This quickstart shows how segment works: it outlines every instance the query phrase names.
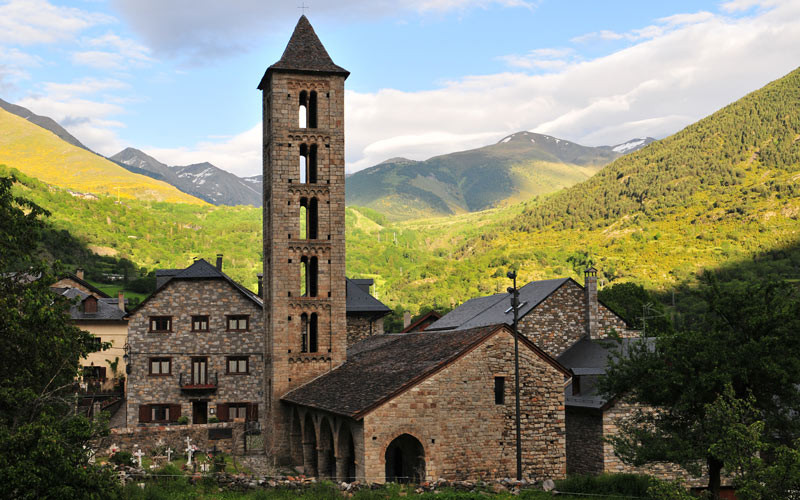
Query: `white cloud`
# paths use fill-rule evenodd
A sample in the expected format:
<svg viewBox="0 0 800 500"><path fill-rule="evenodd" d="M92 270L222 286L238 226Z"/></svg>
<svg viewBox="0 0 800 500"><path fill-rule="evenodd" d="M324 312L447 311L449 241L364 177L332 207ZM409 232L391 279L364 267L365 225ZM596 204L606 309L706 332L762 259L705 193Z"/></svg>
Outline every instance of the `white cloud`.
<svg viewBox="0 0 800 500"><path fill-rule="evenodd" d="M248 50L279 27L284 31L288 19L295 21L300 13L295 2L271 0L239 0L235 2L224 2L214 0L113 0L112 5L156 54L181 57L196 64ZM386 17L404 13L437 14L499 5L507 7L534 9L538 1L520 0L409 0L402 2L391 0L316 0L309 11L317 23L324 19L345 22Z"/></svg>
<svg viewBox="0 0 800 500"><path fill-rule="evenodd" d="M71 57L74 63L101 69L107 69L114 70L135 67L144 67L153 62L148 48L130 39L122 38L112 33L107 33L102 36L84 40L82 44L88 47L106 50L91 50L73 53Z"/></svg>
<svg viewBox="0 0 800 500"><path fill-rule="evenodd" d="M0 5L0 42L21 45L42 44L53 43L64 40L68 40L78 33L86 29L97 25L113 23L114 19L107 15L96 13L90 13L76 8L56 6L44 0L12 0Z"/></svg>
<svg viewBox="0 0 800 500"><path fill-rule="evenodd" d="M240 176L249 176L261 174L262 125L259 123L247 131L221 141L204 141L190 147L172 148L161 148L146 146L140 148L148 154L169 166L180 166L204 162L209 162L218 167Z"/></svg>

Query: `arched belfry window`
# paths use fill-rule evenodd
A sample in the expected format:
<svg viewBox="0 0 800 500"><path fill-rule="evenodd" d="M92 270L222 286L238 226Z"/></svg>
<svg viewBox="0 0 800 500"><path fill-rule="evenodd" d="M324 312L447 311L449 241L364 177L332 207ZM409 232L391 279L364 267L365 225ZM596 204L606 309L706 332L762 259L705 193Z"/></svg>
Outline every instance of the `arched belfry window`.
<svg viewBox="0 0 800 500"><path fill-rule="evenodd" d="M300 227L300 239L318 239L318 202L316 198L309 199L304 197L300 199L299 223Z"/></svg>
<svg viewBox="0 0 800 500"><path fill-rule="evenodd" d="M299 93L298 125L299 128L317 128L317 92L315 91L308 92L304 90Z"/></svg>
<svg viewBox="0 0 800 500"><path fill-rule="evenodd" d="M317 128L317 91L311 91L309 96L308 109L308 119L307 123L309 128Z"/></svg>
<svg viewBox="0 0 800 500"><path fill-rule="evenodd" d="M300 294L303 297L317 297L318 291L318 258L315 257L301 256L300 275L300 283L301 287Z"/></svg>
<svg viewBox="0 0 800 500"><path fill-rule="evenodd" d="M309 318L308 333L308 350L313 353L318 352L318 317L317 313L312 313Z"/></svg>
<svg viewBox="0 0 800 500"><path fill-rule="evenodd" d="M308 93L304 90L299 93L298 128L307 128L308 124Z"/></svg>
<svg viewBox="0 0 800 500"><path fill-rule="evenodd" d="M309 318L307 313L301 313L301 352L308 352L308 346L309 322Z"/></svg>
<svg viewBox="0 0 800 500"><path fill-rule="evenodd" d="M300 153L299 160L299 175L301 184L310 183L317 183L317 154L318 148L316 144L310 146L306 144L301 144L299 149Z"/></svg>

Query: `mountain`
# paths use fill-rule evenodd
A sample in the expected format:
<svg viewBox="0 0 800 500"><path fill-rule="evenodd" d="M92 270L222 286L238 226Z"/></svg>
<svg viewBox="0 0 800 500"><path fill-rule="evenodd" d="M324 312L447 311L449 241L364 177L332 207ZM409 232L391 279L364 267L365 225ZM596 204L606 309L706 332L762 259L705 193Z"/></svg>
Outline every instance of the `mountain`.
<svg viewBox="0 0 800 500"><path fill-rule="evenodd" d="M186 194L164 182L133 173L98 155L85 149L66 142L52 132L3 109L0 113L0 163L52 185L72 189L76 196L106 194L130 199L135 198L152 201L165 201L179 203L204 204L202 200Z"/></svg>
<svg viewBox="0 0 800 500"><path fill-rule="evenodd" d="M195 196L215 205L246 205L261 206L261 176L241 178L219 168L207 162L185 166L170 167L141 151L130 147L109 158L111 160L132 171L165 181L184 192Z"/></svg>
<svg viewBox="0 0 800 500"><path fill-rule="evenodd" d="M652 142L652 138L634 140L616 146L588 147L549 136L530 132L518 132L502 139L495 144L476 149L438 156L422 161L394 158L348 176L346 187L346 203L352 206L364 206L380 211L395 220L436 215L449 215L476 211L524 200L537 195L545 195L589 178L603 166L621 155L638 149Z"/></svg>
<svg viewBox="0 0 800 500"><path fill-rule="evenodd" d="M49 131L68 143L91 152L91 150L68 132L55 121L48 117L38 115L23 107L8 102L0 98L0 108L27 120L32 123Z"/></svg>

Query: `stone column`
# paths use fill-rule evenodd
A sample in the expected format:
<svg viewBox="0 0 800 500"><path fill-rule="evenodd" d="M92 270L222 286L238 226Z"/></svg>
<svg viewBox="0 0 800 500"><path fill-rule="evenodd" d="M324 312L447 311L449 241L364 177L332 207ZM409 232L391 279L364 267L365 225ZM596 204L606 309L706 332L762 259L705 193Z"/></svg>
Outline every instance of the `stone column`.
<svg viewBox="0 0 800 500"><path fill-rule="evenodd" d="M347 457L336 457L335 462L335 477L338 482L342 482L347 480Z"/></svg>
<svg viewBox="0 0 800 500"><path fill-rule="evenodd" d="M597 271L594 267L590 267L584 271L585 284L586 324L586 334L591 339L595 339L599 338L599 307L597 295Z"/></svg>
<svg viewBox="0 0 800 500"><path fill-rule="evenodd" d="M318 477L325 479L329 479L328 474L329 469L335 464L330 463L329 450L321 447L317 449L318 465ZM332 476L335 477L335 472Z"/></svg>

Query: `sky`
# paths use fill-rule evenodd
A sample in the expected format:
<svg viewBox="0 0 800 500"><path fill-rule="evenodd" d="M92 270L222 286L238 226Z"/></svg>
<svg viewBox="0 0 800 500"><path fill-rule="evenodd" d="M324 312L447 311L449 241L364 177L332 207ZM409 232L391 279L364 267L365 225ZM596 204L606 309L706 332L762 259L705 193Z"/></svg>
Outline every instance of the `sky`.
<svg viewBox="0 0 800 500"><path fill-rule="evenodd" d="M108 157L127 147L139 148L169 166L207 161L241 176L261 174L261 94L256 88L266 68L279 59L300 15L305 13L335 63L349 70L345 98L346 169L349 174L397 156L418 160L493 143L514 132L529 130L591 146L612 145L637 137L663 138L800 66L800 0L649 1L541 0L310 0L303 2L278 0L0 0L0 97L54 119L91 149Z"/></svg>

